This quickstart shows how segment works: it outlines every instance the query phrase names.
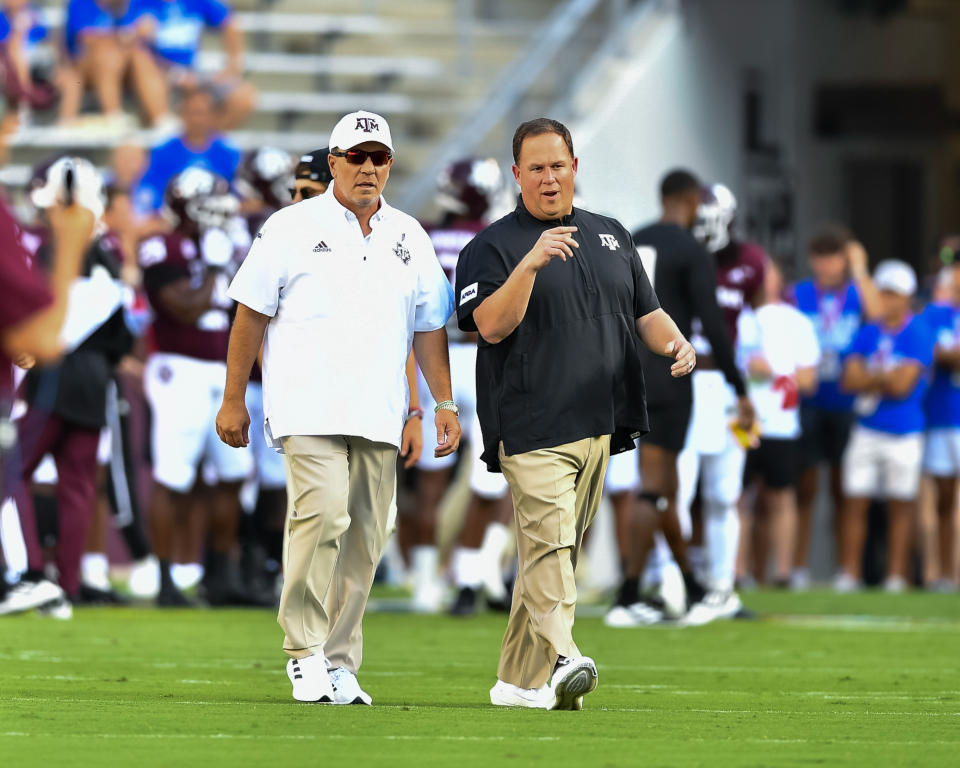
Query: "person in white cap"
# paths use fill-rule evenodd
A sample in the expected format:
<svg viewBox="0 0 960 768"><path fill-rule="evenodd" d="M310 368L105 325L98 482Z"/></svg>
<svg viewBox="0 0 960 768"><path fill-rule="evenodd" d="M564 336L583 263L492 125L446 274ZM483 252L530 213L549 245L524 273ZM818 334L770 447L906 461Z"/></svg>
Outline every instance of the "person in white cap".
<svg viewBox="0 0 960 768"><path fill-rule="evenodd" d="M844 364L840 388L856 394L855 409L858 418L843 458L843 484L846 498L840 521L840 569L833 585L839 592L859 589L868 508L872 498L885 499L889 510L886 590L899 592L906 588L911 528L916 517L925 424L924 404L935 339L927 321L910 313L917 282L911 266L899 260L882 261L874 272L874 283L880 294L883 313L880 321L861 326Z"/></svg>
<svg viewBox="0 0 960 768"><path fill-rule="evenodd" d="M296 701L371 704L355 677L362 660L362 616L386 538L388 514L395 488L397 452L409 406L405 367L412 346L435 401L436 455L448 455L457 449L461 433L451 389L445 325L453 310L453 292L424 230L414 218L389 206L381 194L388 179L394 153L389 127L382 115L360 111L343 116L331 132L329 166L334 180L325 193L276 212L264 223L228 292L239 304L230 342L224 400L216 422L222 440L233 447L247 445L250 420L243 401L247 380L265 333L263 360L264 430L267 439L287 455L294 503L286 524L285 575L278 620L286 635L287 671Z"/></svg>

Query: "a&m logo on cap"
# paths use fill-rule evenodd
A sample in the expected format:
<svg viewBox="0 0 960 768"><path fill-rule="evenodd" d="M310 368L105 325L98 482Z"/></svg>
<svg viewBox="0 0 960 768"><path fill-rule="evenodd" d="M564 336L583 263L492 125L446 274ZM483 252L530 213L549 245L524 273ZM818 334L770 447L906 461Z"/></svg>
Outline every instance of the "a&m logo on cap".
<svg viewBox="0 0 960 768"><path fill-rule="evenodd" d="M367 133L371 133L375 131L379 131L379 125L376 119L368 117L357 117L356 122L355 130L361 130Z"/></svg>

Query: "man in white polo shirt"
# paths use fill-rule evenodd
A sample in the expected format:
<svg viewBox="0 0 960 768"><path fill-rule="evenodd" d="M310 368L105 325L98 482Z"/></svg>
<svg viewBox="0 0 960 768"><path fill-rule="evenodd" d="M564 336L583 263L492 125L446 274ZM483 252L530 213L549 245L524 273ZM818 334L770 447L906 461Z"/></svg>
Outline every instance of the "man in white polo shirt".
<svg viewBox="0 0 960 768"><path fill-rule="evenodd" d="M239 306L230 341L224 402L217 420L219 435L229 446L247 445L250 420L244 405L244 387L264 335L263 382L266 438L287 455L294 499L286 525L285 576L278 621L286 633L283 649L290 657L287 668L295 700L370 705L372 701L355 680L362 656L362 615L386 537L387 518L396 483L396 460L409 399L404 367L412 346L436 403L437 456L448 455L457 449L461 432L451 390L445 323L453 311L453 293L428 237L415 219L387 205L381 194L393 162L392 141L386 119L370 112L355 112L342 118L331 133L329 166L334 180L326 193L278 211L266 221L228 291Z"/></svg>

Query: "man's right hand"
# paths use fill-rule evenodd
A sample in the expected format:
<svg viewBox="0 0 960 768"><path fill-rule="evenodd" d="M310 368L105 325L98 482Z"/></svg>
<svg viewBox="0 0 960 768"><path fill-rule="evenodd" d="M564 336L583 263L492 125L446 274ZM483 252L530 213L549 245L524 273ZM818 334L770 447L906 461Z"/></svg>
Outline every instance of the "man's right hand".
<svg viewBox="0 0 960 768"><path fill-rule="evenodd" d="M524 258L534 271L538 271L547 265L552 260L557 257L564 261L569 257L573 257L573 248L579 248L578 243L570 236L577 231L577 227L561 226L544 231L531 250Z"/></svg>
<svg viewBox="0 0 960 768"><path fill-rule="evenodd" d="M94 214L89 208L76 203L70 206L53 205L46 209L46 212L54 238L58 239L64 242L88 243L93 234L95 219ZM85 249L80 249L78 254L82 257L85 253Z"/></svg>
<svg viewBox="0 0 960 768"><path fill-rule="evenodd" d="M745 395L738 397L737 403L737 416L736 420L737 426L748 434L753 428L756 417L755 409L749 397Z"/></svg>
<svg viewBox="0 0 960 768"><path fill-rule="evenodd" d="M216 417L216 427L218 435L225 444L235 448L244 447L249 444L249 429L251 421L245 405L242 400L225 399Z"/></svg>

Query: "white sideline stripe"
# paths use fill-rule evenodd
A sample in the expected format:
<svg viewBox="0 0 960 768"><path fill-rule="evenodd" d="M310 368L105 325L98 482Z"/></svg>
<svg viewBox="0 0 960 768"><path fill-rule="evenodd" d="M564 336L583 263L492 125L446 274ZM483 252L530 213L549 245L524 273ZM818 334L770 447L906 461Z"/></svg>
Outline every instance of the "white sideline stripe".
<svg viewBox="0 0 960 768"><path fill-rule="evenodd" d="M42 738L135 739L172 740L243 740L312 741L373 739L374 735L360 736L344 734L304 735L282 734L233 734L225 733L203 734L123 734L101 733L92 734L32 733L17 731L0 733L0 737L23 738ZM422 741L487 742L522 741L543 742L562 741L561 737L512 735L508 736L464 736L425 734L421 735L383 735L378 737L388 741ZM947 746L960 745L960 741L937 739L887 741L883 740L862 740L844 739L841 743L858 745L917 746L940 745ZM807 744L814 745L839 743L831 739L794 739L737 737L737 743L764 744ZM636 736L601 736L598 740L610 742L622 741L636 743ZM725 739L690 738L686 736L685 741L709 744L733 740Z"/></svg>
<svg viewBox="0 0 960 768"><path fill-rule="evenodd" d="M757 715L811 716L819 717L829 715L845 717L875 716L880 717L919 717L923 718L960 717L960 712L898 711L818 711L775 709L728 709L651 707L647 708L619 708L600 707L598 711L626 713L688 713L725 715L729 714L736 715L746 714ZM84 703L122 705L143 705L150 702L143 699L111 699L52 697L7 697L3 700L25 703ZM378 709L396 709L405 711L418 709L429 710L443 710L458 709L459 707L413 704L377 704ZM168 702L179 705L232 706L249 707L249 701L230 701L177 700ZM271 702L266 700L262 703L299 706L295 701L285 699Z"/></svg>

